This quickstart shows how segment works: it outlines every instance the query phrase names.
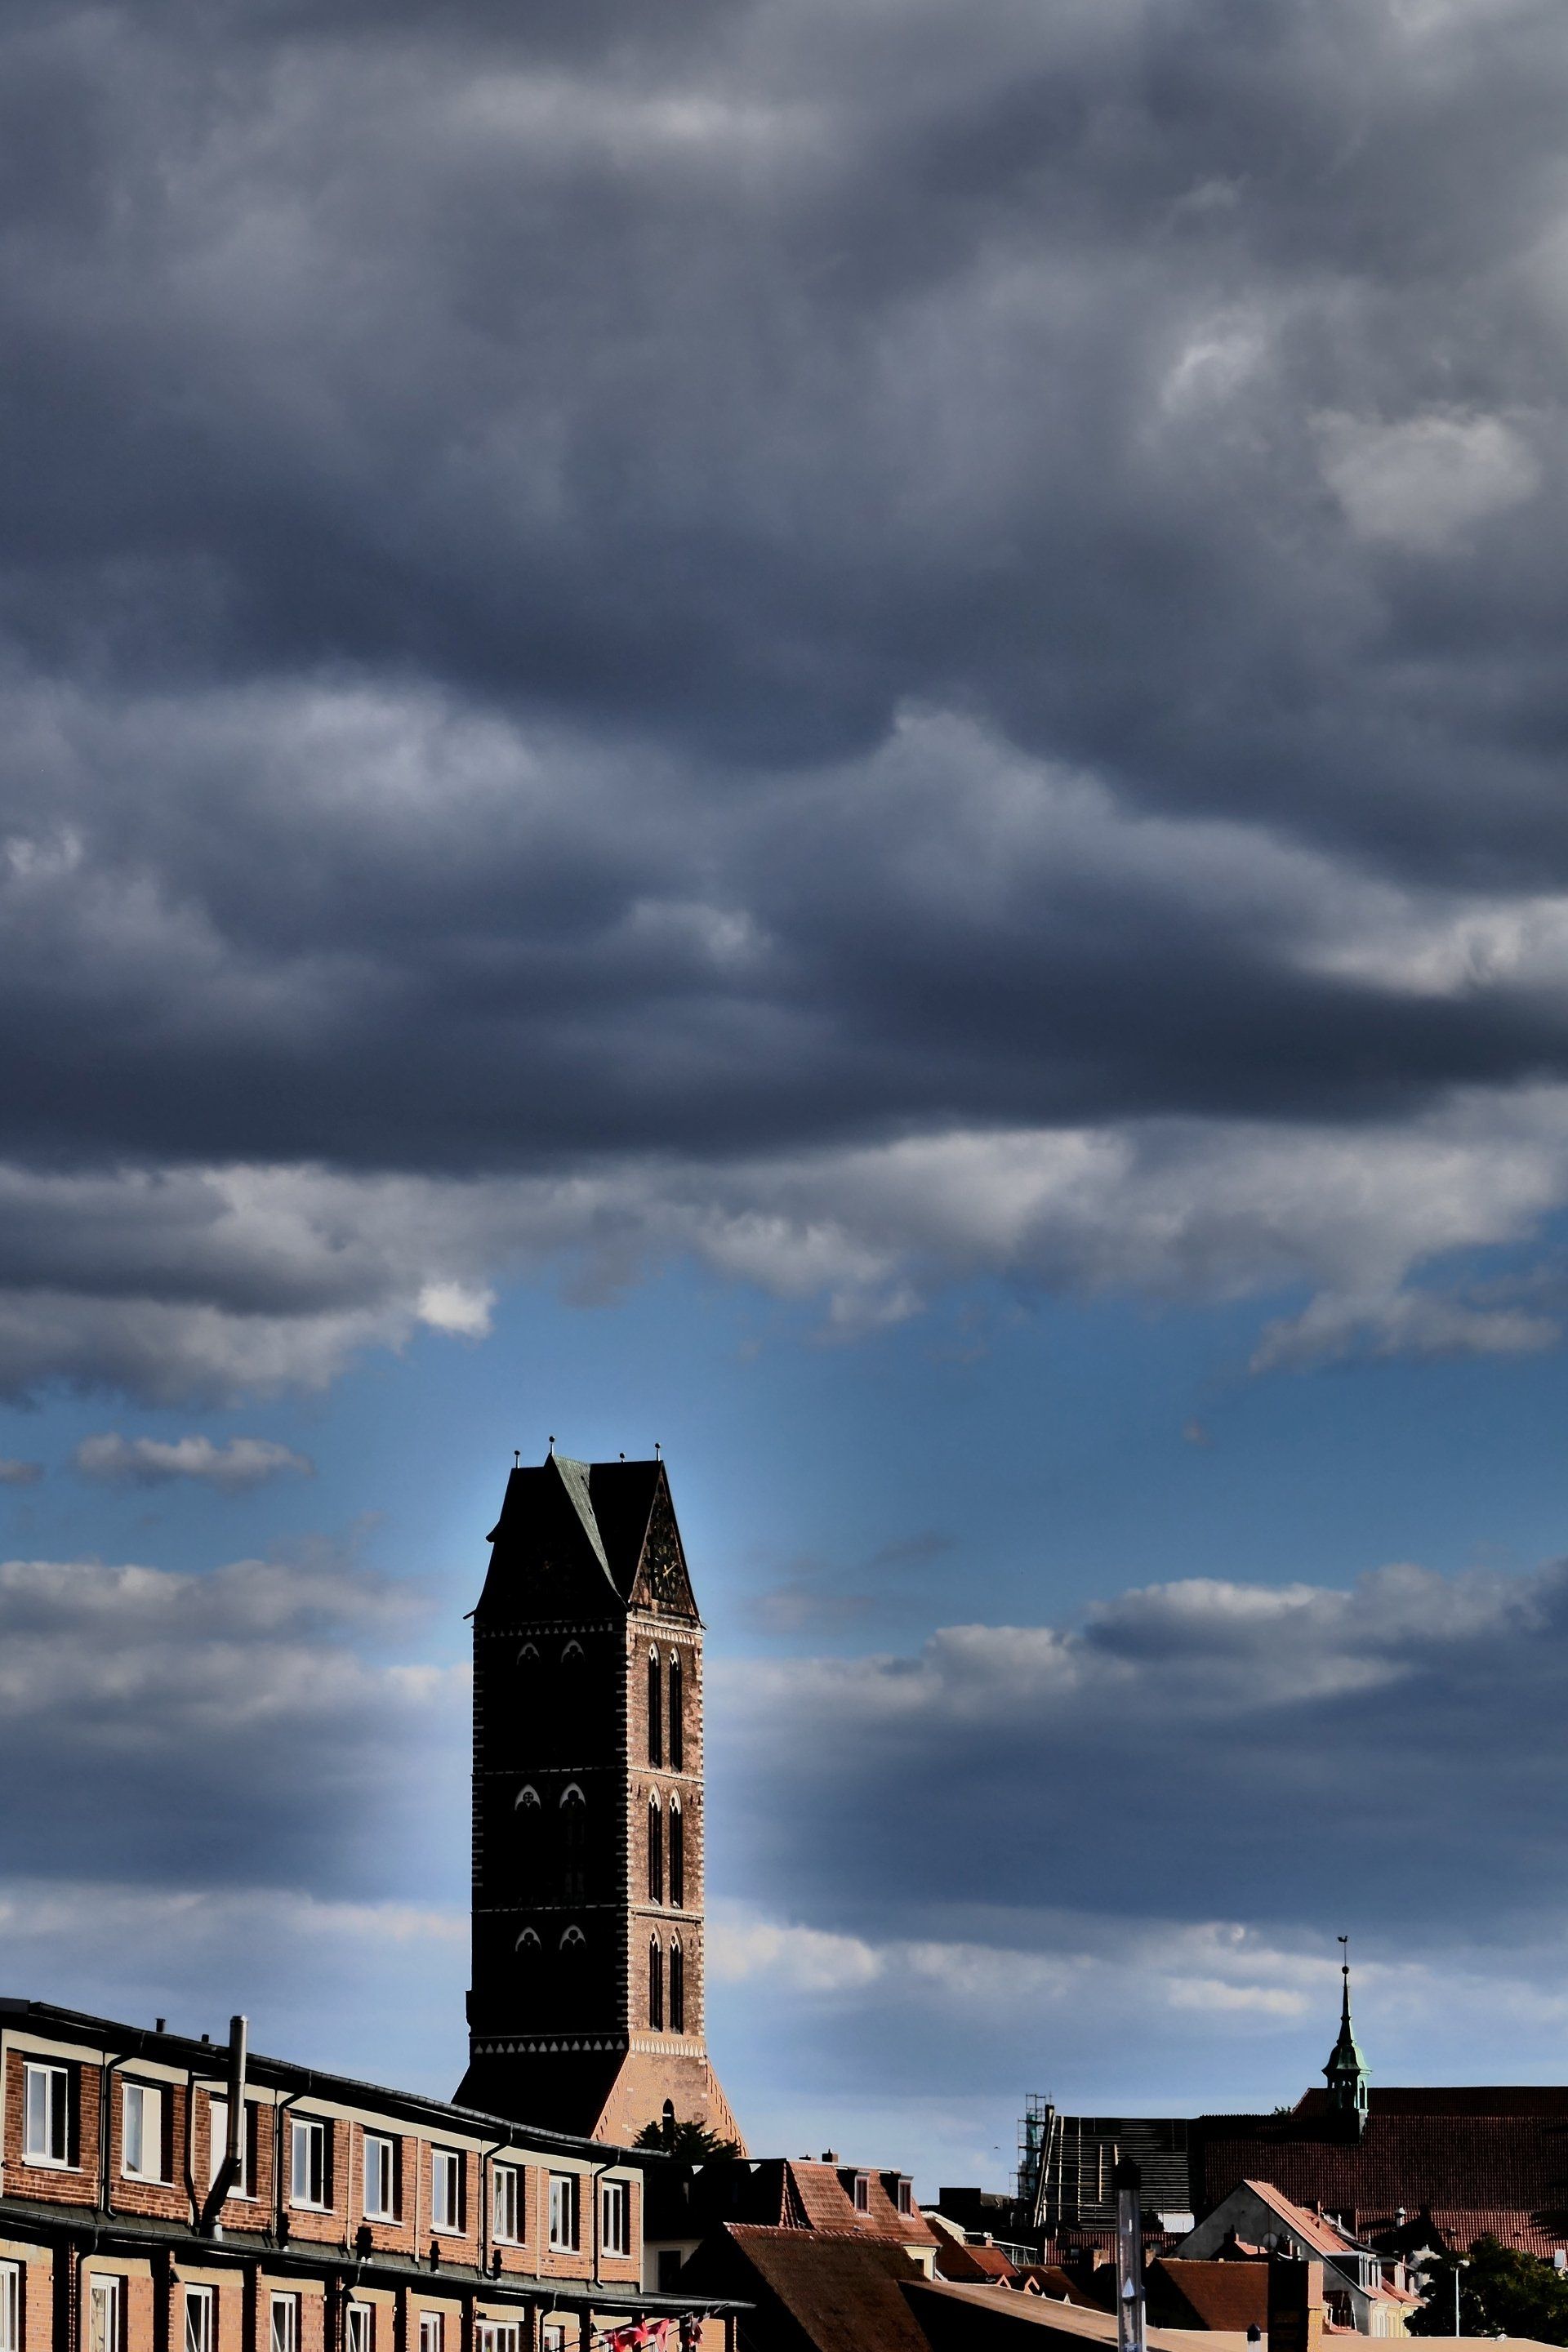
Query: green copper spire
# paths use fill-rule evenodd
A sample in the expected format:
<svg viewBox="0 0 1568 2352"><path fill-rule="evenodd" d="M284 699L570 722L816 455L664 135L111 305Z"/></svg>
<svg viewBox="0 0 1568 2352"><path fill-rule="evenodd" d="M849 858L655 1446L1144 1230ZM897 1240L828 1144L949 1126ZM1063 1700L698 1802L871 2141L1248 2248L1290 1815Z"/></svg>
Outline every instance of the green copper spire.
<svg viewBox="0 0 1568 2352"><path fill-rule="evenodd" d="M1348 1949L1342 1966L1342 2017L1339 2036L1323 2072L1328 2084L1331 2108L1352 2123L1358 2137L1364 2129L1368 2118L1370 2070L1355 2039L1351 2013ZM1342 1936L1339 1939L1342 1947L1348 1947L1348 1938Z"/></svg>

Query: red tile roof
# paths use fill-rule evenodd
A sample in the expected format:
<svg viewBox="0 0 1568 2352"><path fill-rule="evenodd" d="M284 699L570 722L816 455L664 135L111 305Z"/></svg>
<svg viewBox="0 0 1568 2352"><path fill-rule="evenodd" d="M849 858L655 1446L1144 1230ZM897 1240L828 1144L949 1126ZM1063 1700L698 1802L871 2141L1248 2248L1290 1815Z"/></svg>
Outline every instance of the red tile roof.
<svg viewBox="0 0 1568 2352"><path fill-rule="evenodd" d="M1352 2251L1346 2234L1323 2217L1302 2208L1283 2193L1272 2181L1249 2178L1242 2184L1268 2206L1302 2242L1317 2252L1331 2259Z"/></svg>
<svg viewBox="0 0 1568 2352"><path fill-rule="evenodd" d="M1016 2277L1015 2265L994 2246L973 2245L946 2238L945 2234L938 2236L934 2265L941 2277L959 2281L1006 2283Z"/></svg>
<svg viewBox="0 0 1568 2352"><path fill-rule="evenodd" d="M1150 2268L1145 2295L1151 2318L1158 2325L1245 2333L1252 2324L1268 2330L1268 2270L1265 2263L1188 2260L1161 2256Z"/></svg>
<svg viewBox="0 0 1568 2352"><path fill-rule="evenodd" d="M1191 2128L1194 2210L1206 2214L1245 2179L1268 2180L1300 2205L1340 2213L1360 2233L1365 2214L1392 2215L1401 2204L1413 2215L1424 2208L1520 2213L1544 2221L1568 2211L1568 2092L1533 2088L1520 2090L1376 2094L1363 2135L1350 2137L1310 2101L1283 2116L1204 2117ZM1443 2108L1425 2101L1466 2102ZM1487 2098L1500 2104L1489 2111L1480 2103Z"/></svg>
<svg viewBox="0 0 1568 2352"><path fill-rule="evenodd" d="M922 2278L919 2262L894 2243L857 2234L731 2223L699 2252L689 2267L694 2284L716 2283L758 2305L758 2319L764 2319L770 2305L784 2313L816 2352L931 2352L902 2290L907 2283ZM773 2330L766 2329L762 2340L776 2340Z"/></svg>

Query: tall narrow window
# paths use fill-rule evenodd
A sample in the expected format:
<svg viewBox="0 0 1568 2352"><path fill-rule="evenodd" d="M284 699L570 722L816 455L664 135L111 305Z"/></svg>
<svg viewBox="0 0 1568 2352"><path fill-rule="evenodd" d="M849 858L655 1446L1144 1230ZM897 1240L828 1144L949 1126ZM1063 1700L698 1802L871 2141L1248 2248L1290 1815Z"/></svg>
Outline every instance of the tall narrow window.
<svg viewBox="0 0 1568 2352"><path fill-rule="evenodd" d="M680 1943L674 1942L669 1954L668 1997L669 2021L670 2030L678 2034L685 2032L684 1953Z"/></svg>
<svg viewBox="0 0 1568 2352"><path fill-rule="evenodd" d="M366 2302L350 2302L346 2307L345 2352L374 2352L374 2307Z"/></svg>
<svg viewBox="0 0 1568 2352"><path fill-rule="evenodd" d="M650 1940L648 1964L648 2023L652 2030L664 2030L664 1970L662 1948L657 1937Z"/></svg>
<svg viewBox="0 0 1568 2352"><path fill-rule="evenodd" d="M300 2325L300 2297L297 2294L273 2293L270 2298L270 2352L299 2352Z"/></svg>
<svg viewBox="0 0 1568 2352"><path fill-rule="evenodd" d="M290 2202L297 2207L325 2210L328 2202L327 2127L324 2123L294 2117L290 2122Z"/></svg>
<svg viewBox="0 0 1568 2352"><path fill-rule="evenodd" d="M577 2251L580 2242L580 2179L576 2173L551 2173L549 2180L549 2242L552 2251Z"/></svg>
<svg viewBox="0 0 1568 2352"><path fill-rule="evenodd" d="M668 1898L671 1907L681 1910L685 1905L684 1812L678 1800L673 1800L670 1807L668 1823Z"/></svg>
<svg viewBox="0 0 1568 2352"><path fill-rule="evenodd" d="M648 1898L651 1903L663 1905L664 1897L664 1863L663 1814L657 1797L649 1800L647 1817L647 1878Z"/></svg>
<svg viewBox="0 0 1568 2352"><path fill-rule="evenodd" d="M229 2110L227 2099L213 2097L208 2102L208 2185L215 2183L226 2155ZM241 2120L238 2154L240 2168L227 2194L236 2199L248 2199L253 2195L251 2136L255 2109L248 2102Z"/></svg>
<svg viewBox="0 0 1568 2352"><path fill-rule="evenodd" d="M625 2256L629 2251L629 2189L627 2181L618 2180L605 2180L601 2185L601 2252L607 2255Z"/></svg>
<svg viewBox="0 0 1568 2352"><path fill-rule="evenodd" d="M366 2219L389 2221L397 2219L397 2144L391 2137L366 2133L363 2143L363 2209Z"/></svg>
<svg viewBox="0 0 1568 2352"><path fill-rule="evenodd" d="M8 2262L0 2263L0 2352L21 2352L21 2330L20 2265Z"/></svg>
<svg viewBox="0 0 1568 2352"><path fill-rule="evenodd" d="M184 2290L184 2352L216 2352L216 2296L213 2287L186 2285Z"/></svg>
<svg viewBox="0 0 1568 2352"><path fill-rule="evenodd" d="M566 1901L582 1900L585 1894L585 1852L587 1836L586 1801L582 1788L574 1783L569 1785L560 1800L563 1881L563 1890Z"/></svg>
<svg viewBox="0 0 1568 2352"><path fill-rule="evenodd" d="M64 2066L30 2063L26 2065L24 2140L24 2158L30 2163L64 2166L69 2163L68 2102L68 2074Z"/></svg>
<svg viewBox="0 0 1568 2352"><path fill-rule="evenodd" d="M654 1766L662 1766L663 1760L661 1674L658 1651L650 1651L647 1659L647 1761Z"/></svg>
<svg viewBox="0 0 1568 2352"><path fill-rule="evenodd" d="M497 2163L492 2171L492 2235L497 2243L520 2244L523 2238L523 2179L521 2168L512 2163Z"/></svg>
<svg viewBox="0 0 1568 2352"><path fill-rule="evenodd" d="M121 2278L113 2275L94 2275L90 2281L89 2320L89 2352L122 2352L122 2305Z"/></svg>
<svg viewBox="0 0 1568 2352"><path fill-rule="evenodd" d="M121 2170L128 2179L159 2182L163 2178L162 2113L162 2094L158 2087L129 2081L122 2084Z"/></svg>
<svg viewBox="0 0 1568 2352"><path fill-rule="evenodd" d="M426 2312L420 2315L418 2338L418 2352L444 2352L444 2341L443 2315L437 2312Z"/></svg>
<svg viewBox="0 0 1568 2352"><path fill-rule="evenodd" d="M465 2226L463 2210L464 2159L459 2151L437 2148L432 2152L432 2226L439 2232L461 2235Z"/></svg>
<svg viewBox="0 0 1568 2352"><path fill-rule="evenodd" d="M682 1694L682 1664L679 1653L673 1653L669 1659L668 1748L669 1766L675 1769L683 1769L684 1732Z"/></svg>

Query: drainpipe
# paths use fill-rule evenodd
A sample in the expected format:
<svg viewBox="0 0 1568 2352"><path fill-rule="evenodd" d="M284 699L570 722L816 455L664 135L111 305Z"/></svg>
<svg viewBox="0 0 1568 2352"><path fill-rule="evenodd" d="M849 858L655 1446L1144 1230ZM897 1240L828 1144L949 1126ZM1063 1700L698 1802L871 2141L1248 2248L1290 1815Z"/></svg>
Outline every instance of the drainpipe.
<svg viewBox="0 0 1568 2352"><path fill-rule="evenodd" d="M247 2119L245 2101L247 2059L247 2020L243 2014L231 2016L229 2039L226 2152L214 2179L200 2218L199 2235L218 2241L222 2239L221 2208L242 2173Z"/></svg>
<svg viewBox="0 0 1568 2352"><path fill-rule="evenodd" d="M490 2226L492 2218L491 2166L496 2156L511 2146L510 2139L504 2139L481 2151L479 2170L480 2220L480 2270L482 2274L489 2274L490 2252Z"/></svg>

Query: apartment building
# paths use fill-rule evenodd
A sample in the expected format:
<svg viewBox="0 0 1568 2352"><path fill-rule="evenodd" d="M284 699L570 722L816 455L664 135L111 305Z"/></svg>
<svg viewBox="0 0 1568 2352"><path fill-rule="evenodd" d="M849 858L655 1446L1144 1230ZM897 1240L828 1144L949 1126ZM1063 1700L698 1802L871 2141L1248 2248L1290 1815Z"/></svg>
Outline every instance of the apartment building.
<svg viewBox="0 0 1568 2352"><path fill-rule="evenodd" d="M665 2160L490 2117L477 2111L248 2054L239 2020L226 2045L126 2026L33 2001L0 2000L0 2352L628 2352L630 2329L666 2352L733 2352L731 2311L651 2292L644 2284L644 2178Z"/></svg>

